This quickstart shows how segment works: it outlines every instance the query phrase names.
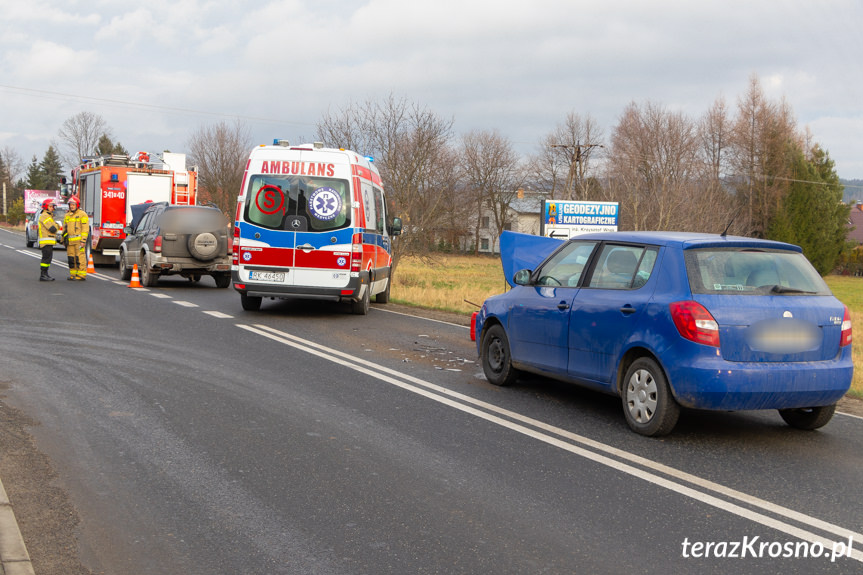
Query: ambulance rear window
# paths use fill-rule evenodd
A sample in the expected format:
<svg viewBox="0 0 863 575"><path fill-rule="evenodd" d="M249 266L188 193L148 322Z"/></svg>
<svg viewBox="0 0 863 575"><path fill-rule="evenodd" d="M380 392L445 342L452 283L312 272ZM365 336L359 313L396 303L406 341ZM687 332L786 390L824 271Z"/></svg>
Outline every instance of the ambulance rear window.
<svg viewBox="0 0 863 575"><path fill-rule="evenodd" d="M245 199L245 219L253 224L272 229L285 229L293 231L287 224L296 222L298 216L306 225L307 231L328 231L345 227L350 225L351 206L349 185L346 180L318 177L270 174L260 174L251 176Z"/></svg>

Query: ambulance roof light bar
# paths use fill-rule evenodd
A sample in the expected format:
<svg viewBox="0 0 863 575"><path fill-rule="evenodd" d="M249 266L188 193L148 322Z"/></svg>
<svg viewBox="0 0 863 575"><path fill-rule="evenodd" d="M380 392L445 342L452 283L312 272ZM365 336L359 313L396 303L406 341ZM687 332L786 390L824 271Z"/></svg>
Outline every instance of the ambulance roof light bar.
<svg viewBox="0 0 863 575"><path fill-rule="evenodd" d="M289 141L285 139L277 139L279 138L275 139L274 138L273 145L285 147L289 147L290 145Z"/></svg>

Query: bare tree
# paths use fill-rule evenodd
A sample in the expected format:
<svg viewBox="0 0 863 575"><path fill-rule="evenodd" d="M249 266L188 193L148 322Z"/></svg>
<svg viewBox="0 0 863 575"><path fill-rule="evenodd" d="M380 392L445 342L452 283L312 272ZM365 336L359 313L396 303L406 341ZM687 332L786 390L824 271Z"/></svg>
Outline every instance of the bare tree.
<svg viewBox="0 0 863 575"><path fill-rule="evenodd" d="M198 167L199 203L208 202L214 203L231 219L236 207L236 199L241 190L242 182L246 161L253 144L249 128L239 120L232 123L221 121L212 125L199 127L188 140L189 162Z"/></svg>
<svg viewBox="0 0 863 575"><path fill-rule="evenodd" d="M104 119L99 115L89 112L81 112L65 120L58 133L62 146L64 162L70 166L78 166L83 158L96 153L100 138L104 135L111 136L111 131Z"/></svg>
<svg viewBox="0 0 863 575"><path fill-rule="evenodd" d="M496 131L473 131L463 135L461 148L462 170L466 188L472 192L477 211L477 219L484 213L490 213L494 221L494 241L502 233L509 221L510 206L517 195L517 189L523 180L523 176L519 163L517 154L513 150L511 142ZM475 251L478 252L480 240L480 224L478 220L475 232Z"/></svg>
<svg viewBox="0 0 863 575"><path fill-rule="evenodd" d="M682 113L670 112L660 105L649 102L642 106L632 103L625 110L612 135L612 151L609 167L609 181L616 189L621 201L631 214L627 227L651 230L689 229L693 224L688 208L696 199L692 197L692 183L698 172L698 142L694 123Z"/></svg>
<svg viewBox="0 0 863 575"><path fill-rule="evenodd" d="M405 232L395 245L393 267L396 268L400 255L408 253L426 253L429 247L435 243L441 222L448 209L444 199L456 186L455 166L449 148L453 120L441 118L431 111L403 98L398 99L391 95L387 99L350 105L339 111L328 111L317 123L318 137L330 146L345 147L373 157L380 171L393 215L401 216L405 223Z"/></svg>
<svg viewBox="0 0 863 575"><path fill-rule="evenodd" d="M791 152L794 146L804 147L801 136L796 133L794 117L786 102L774 103L766 99L757 76L752 76L747 94L738 99L738 116L734 124L732 134L732 165L736 173L738 194L744 203L746 219L746 235L765 236L772 216L776 211L787 189L791 173Z"/></svg>

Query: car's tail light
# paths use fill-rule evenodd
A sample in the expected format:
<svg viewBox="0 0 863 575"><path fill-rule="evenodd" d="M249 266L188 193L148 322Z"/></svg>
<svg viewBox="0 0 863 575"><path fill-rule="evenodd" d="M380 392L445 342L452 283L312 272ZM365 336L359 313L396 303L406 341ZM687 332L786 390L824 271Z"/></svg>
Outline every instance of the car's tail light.
<svg viewBox="0 0 863 575"><path fill-rule="evenodd" d="M848 308L846 305L842 324L842 328L840 342L840 347L843 347L852 344L852 325Z"/></svg>
<svg viewBox="0 0 863 575"><path fill-rule="evenodd" d="M236 266L239 265L239 256L240 234L239 226L235 225L233 230L232 255L232 264Z"/></svg>
<svg viewBox="0 0 863 575"><path fill-rule="evenodd" d="M694 301L673 302L669 306L672 318L681 336L691 341L710 346L719 347L720 343L718 323L704 306Z"/></svg>
<svg viewBox="0 0 863 575"><path fill-rule="evenodd" d="M470 341L476 341L476 319L479 312L473 312L471 317L470 330Z"/></svg>
<svg viewBox="0 0 863 575"><path fill-rule="evenodd" d="M163 239L161 235L158 235L154 240L153 247L153 251L156 253L161 253L162 251L162 243Z"/></svg>
<svg viewBox="0 0 863 575"><path fill-rule="evenodd" d="M362 262L363 238L361 233L357 233L352 235L351 272L360 272Z"/></svg>

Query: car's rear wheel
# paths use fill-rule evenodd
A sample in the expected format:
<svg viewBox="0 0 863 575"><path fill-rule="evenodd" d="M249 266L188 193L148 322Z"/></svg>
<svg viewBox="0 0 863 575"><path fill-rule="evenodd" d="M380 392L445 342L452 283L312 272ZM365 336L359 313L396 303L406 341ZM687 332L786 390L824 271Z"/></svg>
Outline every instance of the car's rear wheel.
<svg viewBox="0 0 863 575"><path fill-rule="evenodd" d="M217 288L226 288L230 286L231 282L231 276L229 272L223 273L217 273L213 275Z"/></svg>
<svg viewBox="0 0 863 575"><path fill-rule="evenodd" d="M370 305L370 287L367 285L362 288L362 296L356 301L351 302L352 306L352 313L358 315L365 315L368 313Z"/></svg>
<svg viewBox="0 0 863 575"><path fill-rule="evenodd" d="M241 304L243 309L247 311L257 311L260 309L262 301L262 297L250 296L241 293Z"/></svg>
<svg viewBox="0 0 863 575"><path fill-rule="evenodd" d="M634 361L626 372L622 394L623 409L628 424L634 432L647 436L659 436L669 434L676 425L681 408L672 395L665 375L660 366L651 358L643 357Z"/></svg>
<svg viewBox="0 0 863 575"><path fill-rule="evenodd" d="M493 385L506 386L515 382L519 375L519 371L512 366L510 347L504 328L499 324L495 324L488 329L482 337L481 348L481 357L483 370L488 381Z"/></svg>
<svg viewBox="0 0 863 575"><path fill-rule="evenodd" d="M779 414L786 423L792 427L804 430L813 430L824 426L831 420L835 412L836 404L831 405L807 408L787 409L780 409Z"/></svg>
<svg viewBox="0 0 863 575"><path fill-rule="evenodd" d="M121 251L119 259L119 267L121 274L121 279L124 281L130 281L132 274L132 270L127 267L127 260L125 251Z"/></svg>
<svg viewBox="0 0 863 575"><path fill-rule="evenodd" d="M153 271L148 262L148 259L145 255L142 259L142 265L140 270L141 282L144 287L153 287L157 285L158 281L158 273Z"/></svg>

